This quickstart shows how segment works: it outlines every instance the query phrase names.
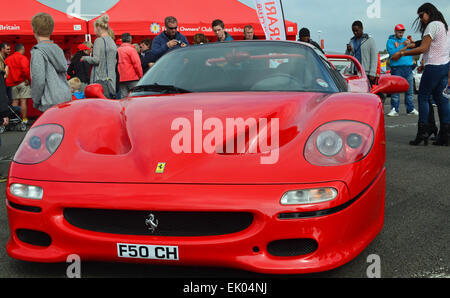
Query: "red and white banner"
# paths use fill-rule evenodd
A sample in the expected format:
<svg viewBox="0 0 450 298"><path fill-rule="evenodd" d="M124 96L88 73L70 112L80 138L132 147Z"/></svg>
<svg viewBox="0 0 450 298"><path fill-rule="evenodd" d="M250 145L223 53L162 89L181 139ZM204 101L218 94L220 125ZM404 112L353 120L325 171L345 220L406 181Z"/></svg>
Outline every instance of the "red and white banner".
<svg viewBox="0 0 450 298"><path fill-rule="evenodd" d="M285 20L284 20L281 2L281 0L254 0L256 4L256 8L257 14L266 36L266 40L286 40Z"/></svg>

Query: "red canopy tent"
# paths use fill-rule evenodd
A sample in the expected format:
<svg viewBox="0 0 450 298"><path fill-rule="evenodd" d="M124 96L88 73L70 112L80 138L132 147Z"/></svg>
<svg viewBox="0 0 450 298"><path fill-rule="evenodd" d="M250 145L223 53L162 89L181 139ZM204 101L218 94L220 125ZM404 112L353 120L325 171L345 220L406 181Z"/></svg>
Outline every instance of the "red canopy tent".
<svg viewBox="0 0 450 298"><path fill-rule="evenodd" d="M36 43L31 26L31 20L34 15L40 12L45 12L51 14L55 21L55 29L51 38L64 49L75 49L77 44L85 40L85 36L87 33L87 22L83 20L72 17L63 12L51 8L35 0L21 0L19 1L10 1L7 5L3 5L0 14L0 40L11 43L12 49L16 43L21 43L25 45L27 55L32 46Z"/></svg>
<svg viewBox="0 0 450 298"><path fill-rule="evenodd" d="M161 2L157 2L148 0L122 0L106 12L110 18L110 26L114 31L117 37L123 33L129 33L138 39L149 37L154 37L165 30L164 21L165 17L170 16L176 17L178 21L178 31L186 36L191 42L194 35L198 33L202 33L206 35L210 41L215 41L215 36L212 30L211 24L214 19L220 19L225 23L226 31L230 33L234 39L243 39L243 28L247 25L252 25L256 36L260 39L265 39L265 35L258 18L255 10L236 0L218 0L214 1L208 0L166 0ZM297 32L297 24L287 21L286 24L286 30L289 40L295 40ZM98 18L89 21L89 33L94 34L94 23Z"/></svg>
<svg viewBox="0 0 450 298"><path fill-rule="evenodd" d="M35 0L22 0L18 1L9 1L7 5L3 5L1 9L0 26L0 37L1 41L7 41L13 44L18 43L22 43L28 46L35 43L35 41L31 25L31 20L34 15L41 12L49 13L55 19L55 27L52 39L60 45L64 49L69 48L74 41L78 42L83 41L87 32L87 22L83 20L72 17L63 12L51 8Z"/></svg>
<svg viewBox="0 0 450 298"><path fill-rule="evenodd" d="M26 55L30 58L30 50L36 43L31 25L31 20L34 15L41 12L49 13L55 19L55 26L52 38L64 51L70 49L73 54L77 45L85 40L85 36L87 33L87 22L83 20L71 17L65 13L49 7L35 0L21 0L19 1L10 1L1 7L0 14L0 42L6 42L10 43L12 51L14 51L14 46L19 43L24 44ZM31 107L30 102L29 105L29 116L34 116L41 113Z"/></svg>
<svg viewBox="0 0 450 298"><path fill-rule="evenodd" d="M87 33L86 21L81 20L67 15L67 14L49 7L35 0L22 0L18 1L9 1L6 6L2 4L0 22L0 36L9 35L29 35L33 36L33 33L31 25L31 18L36 14L42 12L50 13L55 20L55 26L54 35L83 35Z"/></svg>

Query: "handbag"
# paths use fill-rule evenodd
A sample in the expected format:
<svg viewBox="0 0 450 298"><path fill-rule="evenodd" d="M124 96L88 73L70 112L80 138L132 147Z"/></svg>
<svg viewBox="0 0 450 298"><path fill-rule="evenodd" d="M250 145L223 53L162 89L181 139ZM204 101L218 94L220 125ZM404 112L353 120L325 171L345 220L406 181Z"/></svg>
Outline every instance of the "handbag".
<svg viewBox="0 0 450 298"><path fill-rule="evenodd" d="M106 69L107 78L105 79L100 80L96 80L94 83L100 84L102 86L105 97L110 99L114 98L114 93L115 93L112 86L112 80L109 76L108 67L107 57L107 53L106 42L104 38L102 38L104 42L105 55Z"/></svg>

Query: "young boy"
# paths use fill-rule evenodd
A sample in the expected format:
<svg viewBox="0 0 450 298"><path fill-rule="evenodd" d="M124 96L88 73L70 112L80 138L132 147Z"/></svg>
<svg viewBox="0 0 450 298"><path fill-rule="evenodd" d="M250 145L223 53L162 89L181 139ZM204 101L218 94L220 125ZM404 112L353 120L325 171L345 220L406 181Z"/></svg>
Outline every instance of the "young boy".
<svg viewBox="0 0 450 298"><path fill-rule="evenodd" d="M86 98L84 92L82 92L82 84L80 79L76 77L73 78L69 80L69 85L71 89L71 91L73 95L76 99L84 99Z"/></svg>
<svg viewBox="0 0 450 298"><path fill-rule="evenodd" d="M51 41L50 37L53 32L54 26L54 20L49 14L43 13L38 13L32 19L31 23L35 37L38 42L31 51L31 80L32 98L34 107L43 112L54 105L72 100L72 95L67 80L67 63L62 49Z"/></svg>

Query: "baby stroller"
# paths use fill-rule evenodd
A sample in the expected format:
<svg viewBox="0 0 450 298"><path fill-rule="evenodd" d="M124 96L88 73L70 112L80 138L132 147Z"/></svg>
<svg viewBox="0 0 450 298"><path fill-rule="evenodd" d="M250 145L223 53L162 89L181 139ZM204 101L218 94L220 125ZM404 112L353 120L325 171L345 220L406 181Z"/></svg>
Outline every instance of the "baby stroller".
<svg viewBox="0 0 450 298"><path fill-rule="evenodd" d="M8 106L9 112L9 123L6 127L2 126L0 126L0 133L2 133L6 130L11 131L20 131L25 132L27 129L27 125L25 124L20 116L21 111L20 107L12 106Z"/></svg>

